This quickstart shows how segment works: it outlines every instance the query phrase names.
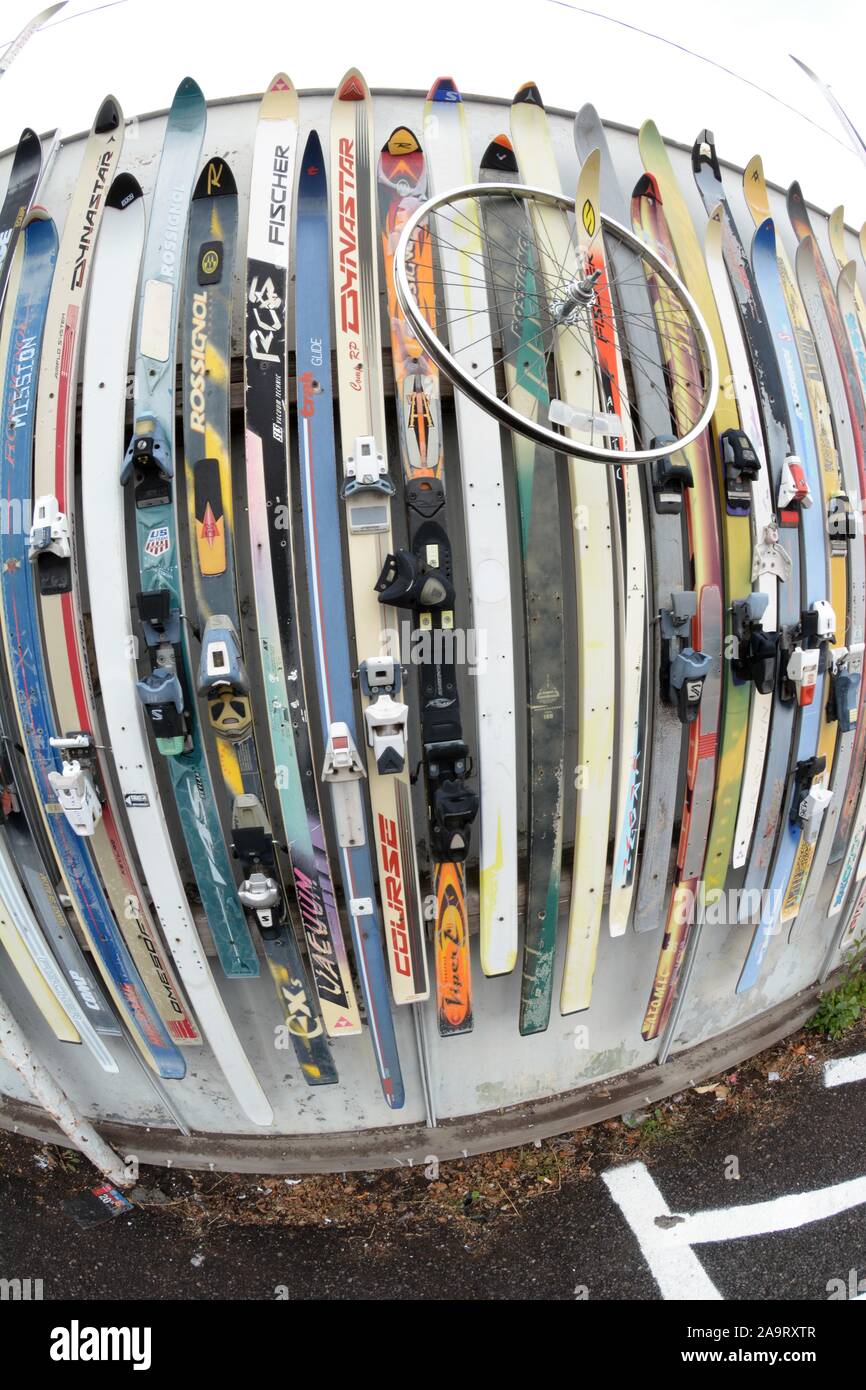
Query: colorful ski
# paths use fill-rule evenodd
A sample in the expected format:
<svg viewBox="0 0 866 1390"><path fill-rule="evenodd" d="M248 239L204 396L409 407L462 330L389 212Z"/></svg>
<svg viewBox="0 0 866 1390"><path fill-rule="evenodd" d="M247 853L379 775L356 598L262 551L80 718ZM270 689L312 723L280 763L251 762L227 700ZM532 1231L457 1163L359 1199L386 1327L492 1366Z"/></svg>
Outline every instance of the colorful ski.
<svg viewBox="0 0 866 1390"><path fill-rule="evenodd" d="M145 229L144 203L138 184L129 174L119 175L107 197L100 239L93 265L83 369L82 432L82 509L86 552L97 560L90 589L91 620L105 721L119 787L142 870L159 911L165 937L206 1038L243 1112L256 1124L269 1125L273 1114L236 1034L198 938L161 802L136 686L135 642L128 593L123 489L110 485L124 441L128 355Z"/></svg>
<svg viewBox="0 0 866 1390"><path fill-rule="evenodd" d="M709 428L685 451L694 485L685 491L689 541L694 577L694 594L672 595L671 609L661 609L660 621L665 642L662 671L666 687L689 731L685 798L682 806L674 885L665 920L663 941L642 1028L645 1040L655 1039L664 1028L674 1002L674 991L687 940L699 906L701 873L708 839L717 762L721 698L724 625L720 536L716 505L713 448ZM694 417L694 405L700 389L700 365L697 345L690 330L675 339L665 330L676 314L669 289L655 275L648 276L649 291L663 340L669 344L670 360L664 363L671 383L672 414L678 427ZM658 185L650 173L640 179L632 196L632 222L649 247L676 270L677 260Z"/></svg>
<svg viewBox="0 0 866 1390"><path fill-rule="evenodd" d="M383 248L399 438L409 530L409 548L388 556L377 585L381 603L413 612L412 647L420 653L418 691L428 810L428 832L435 906L434 941L439 1032L444 1036L469 1031L472 1025L469 926L464 863L469 849L471 825L478 808L477 794L467 784L470 753L463 734L454 652L447 647L455 631L452 547L446 524L444 451L438 371L412 334L396 299L393 256L405 221L427 196L425 157L412 131L398 127L381 150L378 169L379 216ZM420 229L412 247L414 283L430 323L435 324L434 271L430 234Z"/></svg>
<svg viewBox="0 0 866 1390"><path fill-rule="evenodd" d="M552 998L561 870L564 755L564 695L565 685L562 600L564 582L556 456L515 433L511 440L517 480L523 562L529 704L529 823L531 828L521 991L520 1031L539 1032L548 1026ZM540 333L539 302L543 292L525 204L508 196L480 201L490 277L493 317L502 341L509 402L525 416L547 420L549 408L547 369ZM519 183L520 177L512 146L502 134L489 144L481 163L480 179L499 183Z"/></svg>
<svg viewBox="0 0 866 1390"><path fill-rule="evenodd" d="M454 398L460 453L472 610L472 631L486 642L486 651L479 652L474 677L478 730L478 769L480 797L480 942L482 970L489 975L509 973L516 964L518 939L517 872L517 799L514 668L509 555L500 434L497 422L458 390ZM470 352L477 376L492 375L493 351L487 321L487 291L478 272L484 254L477 206L465 202L459 226L434 224L441 233L439 272L443 281L445 319L452 355L465 361ZM474 182L475 176L462 100L452 78L439 78L430 90L424 109L424 143L430 192L441 192Z"/></svg>
<svg viewBox="0 0 866 1390"><path fill-rule="evenodd" d="M372 99L362 75L353 68L343 77L332 104L330 130L332 269L336 296L336 357L348 550L358 676L365 733L367 772L383 910L386 948L395 1003L409 1003L427 996L429 989L423 952L423 928L408 765L407 730L408 708L402 700L402 650L394 611L379 604L375 587L392 546L390 500L395 488L388 472L386 432L381 366Z"/></svg>
<svg viewBox="0 0 866 1390"><path fill-rule="evenodd" d="M635 931L655 930L663 924L667 900L677 788L684 749L684 726L676 699L657 682L652 708L646 707L645 746L651 748L648 773L644 768L644 832L632 920ZM694 483L689 459L671 457L647 469L647 510L652 518L651 558L654 593L665 608L659 612L654 628L654 670L668 664L668 639L662 635L662 611L669 616L682 607L684 587L691 582L685 504ZM631 356L642 365L633 372L633 389L646 447L655 439L673 435L667 388L659 355L659 339L653 326L653 309L638 257L621 241L613 237L608 245L614 294L623 312L622 329ZM579 111L574 124L575 147L582 162L597 148L600 156L600 200L602 211L626 227L631 218L607 143L605 132L595 108L588 104ZM676 621L687 639L689 623L687 618ZM637 843L630 850L637 856ZM672 645L681 646L678 636Z"/></svg>
<svg viewBox="0 0 866 1390"><path fill-rule="evenodd" d="M193 80L186 77L178 87L170 112L153 196L144 253L137 328L133 432L121 470L120 483L133 485L141 592L137 596L138 614L150 668L137 687L158 749L166 758L183 832L204 909L224 969L228 975L257 976L259 964L239 899L215 804L214 791L202 743L189 666L178 551L174 451L174 406L177 324L189 203L207 118L203 95Z"/></svg>
<svg viewBox="0 0 866 1390"><path fill-rule="evenodd" d="M321 732L326 747L323 777L330 789L342 874L343 888L376 1063L386 1101L394 1110L403 1107L405 1095L389 998L361 786L365 774L358 747L345 600L331 375L328 195L324 156L317 132L311 131L301 160L297 220L297 263L304 268L296 283L296 358L299 388L299 456L308 586ZM353 165L344 146L344 178L348 180ZM340 159L333 166L339 184Z"/></svg>
<svg viewBox="0 0 866 1390"><path fill-rule="evenodd" d="M58 808L50 775L59 769L50 741L54 724L46 667L41 650L33 573L27 561L26 529L21 526L0 528L0 550L3 632L19 729L44 822L59 863L69 898L110 992L145 1060L164 1078L179 1078L185 1074L185 1063L153 1005L112 914L88 852ZM8 507L30 495L36 382L51 281L58 249L54 223L47 219L34 219L27 225L21 282L16 301L4 317L3 434L7 444L0 459L0 493Z"/></svg>
<svg viewBox="0 0 866 1390"><path fill-rule="evenodd" d="M574 556L578 638L578 764L575 770L577 797L568 932L560 998L560 1011L565 1014L589 1007L603 906L611 813L615 701L616 635L610 470L569 458L568 473L575 532ZM519 90L511 107L511 133L522 178L532 186L559 191L559 175L546 113L537 87L529 83ZM599 396L594 386L596 370L591 327L583 324L578 332L567 327L557 330L553 346L559 389L569 406L594 410ZM532 202L531 213L541 279L555 290L578 277L578 259L567 217L557 209ZM598 218L595 190L587 190L590 205L587 214Z"/></svg>
<svg viewBox="0 0 866 1390"><path fill-rule="evenodd" d="M290 853L293 881L312 975L326 1030L332 1037L360 1033L361 1023L342 933L318 800L298 636L297 593L293 584L288 472L289 444L287 386L289 349L286 318L291 241L291 199L297 147L297 94L285 74L276 75L262 99L256 133L247 242L245 353L245 395L247 500L259 653L267 699L271 748L277 774L277 795ZM307 1008L308 991L298 983L303 974L297 962L281 967L271 942L268 961L288 1004L297 997Z"/></svg>

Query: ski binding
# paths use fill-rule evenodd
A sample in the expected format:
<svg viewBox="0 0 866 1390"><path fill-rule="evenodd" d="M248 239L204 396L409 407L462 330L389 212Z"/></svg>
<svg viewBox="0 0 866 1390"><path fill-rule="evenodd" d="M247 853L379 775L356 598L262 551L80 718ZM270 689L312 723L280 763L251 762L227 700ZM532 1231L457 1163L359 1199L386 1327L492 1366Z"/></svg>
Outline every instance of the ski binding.
<svg viewBox="0 0 866 1390"><path fill-rule="evenodd" d="M652 466L652 485L655 510L662 515L681 515L685 489L695 486L691 466L687 458L681 454L678 456L670 455L654 460ZM653 436L650 447L654 449L667 444L676 444L675 436L670 435Z"/></svg>
<svg viewBox="0 0 866 1390"><path fill-rule="evenodd" d="M95 762L95 753L91 736L82 732L60 738L50 737L50 746L62 753L62 771L50 771L48 776L64 815L75 834L81 837L92 837L102 816L102 803L94 780ZM81 752L81 760L64 756L71 751Z"/></svg>
<svg viewBox="0 0 866 1390"><path fill-rule="evenodd" d="M761 621L769 603L769 596L759 591L754 591L742 600L735 600L732 605L732 631L737 643L736 654L732 663L734 675L742 683L752 681L761 694L769 694L775 685L780 637L779 632L768 632L763 629Z"/></svg>
<svg viewBox="0 0 866 1390"><path fill-rule="evenodd" d="M792 507L809 508L812 504L812 498L802 463L798 456L789 454L784 461L778 495L778 505L780 512L791 512Z"/></svg>
<svg viewBox="0 0 866 1390"><path fill-rule="evenodd" d="M838 721L840 733L850 733L856 725L858 710L858 698L861 676L860 671L852 671L847 663L852 656L862 656L864 649L864 643L858 643L846 648L833 649L831 653L831 688L827 706L827 719Z"/></svg>
<svg viewBox="0 0 866 1390"><path fill-rule="evenodd" d="M430 792L430 850L435 861L463 863L468 855L470 841L469 830L478 810L479 800L477 793L467 785L465 780L469 769L468 747L460 738L436 743L429 743L424 746Z"/></svg>
<svg viewBox="0 0 866 1390"><path fill-rule="evenodd" d="M440 566L439 545L427 545L425 549L425 564L421 565L413 553L403 549L387 556L375 587L382 605L434 611L453 608L455 593L453 584Z"/></svg>
<svg viewBox="0 0 866 1390"><path fill-rule="evenodd" d="M379 657L361 662L358 673L362 692L372 701L364 710L368 744L373 751L377 769L380 775L396 774L402 772L406 761L408 706L394 699L401 689L402 673L399 664L391 657Z"/></svg>
<svg viewBox="0 0 866 1390"><path fill-rule="evenodd" d="M145 422L150 428L142 430L132 438L128 447L121 472L120 481L124 486L135 473L135 503L137 510L172 504L173 468L169 443L162 428L154 418Z"/></svg>
<svg viewBox="0 0 866 1390"><path fill-rule="evenodd" d="M332 784L335 823L339 845L349 847L363 844L365 840L363 805L359 783L365 774L361 760L347 724L341 721L333 721L329 727L328 740L322 774L323 780Z"/></svg>
<svg viewBox="0 0 866 1390"><path fill-rule="evenodd" d="M374 436L358 436L354 442L353 452L346 456L344 463L344 475L343 496L347 497L359 490L370 489L394 495L395 487L388 474L387 459L379 449Z"/></svg>
<svg viewBox="0 0 866 1390"><path fill-rule="evenodd" d="M29 537L28 558L36 565L40 592L45 595L71 592L72 587L70 530L67 516L60 511L57 498L51 494L36 498Z"/></svg>
<svg viewBox="0 0 866 1390"><path fill-rule="evenodd" d="M760 475L760 461L746 433L739 429L730 428L721 435L722 457L725 469L725 486L728 512L733 515L748 515L751 509L751 495L750 486Z"/></svg>
<svg viewBox="0 0 866 1390"><path fill-rule="evenodd" d="M690 623L697 613L697 600L694 591L678 591L671 594L671 608L659 610L660 629L663 641L660 676L662 698L677 706L680 721L685 724L693 722L698 715L705 680L711 665L710 657L688 645Z"/></svg>
<svg viewBox="0 0 866 1390"><path fill-rule="evenodd" d="M136 683L137 692L150 722L159 751L168 756L178 756L184 752L187 732L183 690L175 669L173 649L169 646L162 658L171 664L156 665L149 675Z"/></svg>
<svg viewBox="0 0 866 1390"><path fill-rule="evenodd" d="M238 887L238 897L243 906L254 913L260 927L265 931L274 928L274 908L280 903L280 893L276 881L259 869L250 874Z"/></svg>
<svg viewBox="0 0 866 1390"><path fill-rule="evenodd" d="M823 775L826 767L826 757L817 755L797 763L794 773L794 793L789 819L792 824L800 826L806 843L812 844L817 838L825 809L831 800L833 793L822 785L814 786L815 778Z"/></svg>
<svg viewBox="0 0 866 1390"><path fill-rule="evenodd" d="M779 542L779 529L775 523L769 523L764 527L762 536L755 540L751 579L754 583L764 574L772 575L782 582L786 582L790 577L792 566L791 558L787 551Z"/></svg>
<svg viewBox="0 0 866 1390"><path fill-rule="evenodd" d="M207 697L210 723L218 734L229 739L242 737L250 728L252 717L249 696L249 679L242 659L238 637L230 618L218 613L207 620L203 635L197 682L198 694Z"/></svg>

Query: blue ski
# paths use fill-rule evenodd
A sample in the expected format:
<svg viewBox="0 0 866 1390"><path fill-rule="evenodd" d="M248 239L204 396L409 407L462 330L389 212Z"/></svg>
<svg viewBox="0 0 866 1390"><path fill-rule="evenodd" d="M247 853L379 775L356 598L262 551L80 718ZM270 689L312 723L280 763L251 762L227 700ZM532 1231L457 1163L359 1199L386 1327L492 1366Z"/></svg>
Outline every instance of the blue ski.
<svg viewBox="0 0 866 1390"><path fill-rule="evenodd" d="M33 570L27 560L27 529L21 525L0 527L3 627L19 727L44 818L74 908L114 998L145 1057L163 1078L182 1078L186 1067L151 1001L112 914L85 843L73 831L63 813L52 814L57 799L48 774L59 770L59 760L49 741L54 731L51 699L40 641ZM26 226L22 275L11 325L3 391L2 436L5 442L0 461L0 492L10 513L31 495L31 467L36 398L35 390L49 293L57 252L57 234L52 220L35 218Z"/></svg>
<svg viewBox="0 0 866 1390"><path fill-rule="evenodd" d="M345 600L331 374L329 255L327 186L323 152L317 132L310 132L300 169L297 224L296 344L300 473L309 594L322 733L327 749L324 775L332 790L344 892L372 1040L384 1095L391 1108L402 1108L405 1096L388 993L387 972L381 941L370 850L366 840L360 782L364 775L358 745Z"/></svg>

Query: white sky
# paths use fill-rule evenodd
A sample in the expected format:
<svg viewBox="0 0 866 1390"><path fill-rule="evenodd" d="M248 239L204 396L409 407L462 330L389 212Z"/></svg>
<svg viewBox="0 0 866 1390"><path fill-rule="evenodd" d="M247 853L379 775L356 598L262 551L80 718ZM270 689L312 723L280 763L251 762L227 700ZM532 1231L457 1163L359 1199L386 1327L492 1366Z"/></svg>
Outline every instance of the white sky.
<svg viewBox="0 0 866 1390"><path fill-rule="evenodd" d="M177 82L189 71L210 98L261 91L277 68L286 68L298 88L334 87L347 66L359 66L372 86L427 89L436 76L449 72L465 92L509 98L522 81L535 79L547 104L573 109L592 99L603 117L636 126L651 115L664 135L690 144L702 126L713 128L720 156L743 166L754 152L762 153L768 177L782 184L799 177L808 200L828 208L844 200L847 221L857 227L866 217L866 167L856 158L824 97L787 56L794 51L828 82L862 134L866 135L864 80L866 7L854 0L725 0L711 5L694 0L590 0L592 15L566 0L431 0L406 5L384 0L213 0L74 0L24 49L0 84L0 149L13 145L23 124L72 134L87 128L102 97L111 90L128 116L168 106ZM11 40L42 0L1 0L0 45ZM625 27L644 26L659 40Z"/></svg>

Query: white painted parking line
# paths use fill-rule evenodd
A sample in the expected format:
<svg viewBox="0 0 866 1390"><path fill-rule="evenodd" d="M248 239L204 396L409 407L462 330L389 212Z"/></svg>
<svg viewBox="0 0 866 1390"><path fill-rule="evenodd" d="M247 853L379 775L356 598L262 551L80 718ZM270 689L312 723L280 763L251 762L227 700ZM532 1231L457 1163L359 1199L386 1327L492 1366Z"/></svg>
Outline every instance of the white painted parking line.
<svg viewBox="0 0 866 1390"><path fill-rule="evenodd" d="M850 1057L830 1060L824 1064L824 1086L831 1087L866 1080L866 1052Z"/></svg>
<svg viewBox="0 0 866 1390"><path fill-rule="evenodd" d="M722 1296L708 1277L696 1255L688 1246L677 1246L671 1239L673 1232L665 1223L672 1215L659 1189L643 1163L609 1169L603 1176L604 1181L636 1236L645 1259L664 1299L674 1301L690 1300L721 1301Z"/></svg>
<svg viewBox="0 0 866 1390"><path fill-rule="evenodd" d="M722 1297L710 1281L693 1250L694 1245L733 1240L799 1228L866 1203L866 1176L834 1185L751 1204L736 1205L692 1213L672 1213L644 1164L637 1163L612 1169L603 1174L604 1181L636 1236L651 1272L666 1300L716 1300Z"/></svg>

